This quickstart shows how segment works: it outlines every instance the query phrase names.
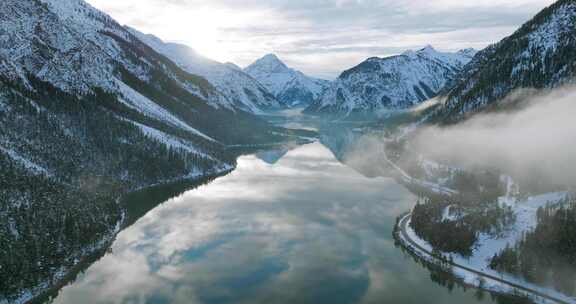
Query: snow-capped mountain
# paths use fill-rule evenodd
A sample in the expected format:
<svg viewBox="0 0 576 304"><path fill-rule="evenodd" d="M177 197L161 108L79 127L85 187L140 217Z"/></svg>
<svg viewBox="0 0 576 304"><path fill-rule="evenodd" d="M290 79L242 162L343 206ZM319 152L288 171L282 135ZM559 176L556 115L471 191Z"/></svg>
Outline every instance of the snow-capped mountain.
<svg viewBox="0 0 576 304"><path fill-rule="evenodd" d="M434 117L441 120L456 121L490 106L495 106L501 100L516 89L533 88L537 89L552 88L574 81L576 74L576 27L576 2L572 0L560 0L542 11L513 34L499 42L479 52L457 77L455 81L442 90L447 99L443 106Z"/></svg>
<svg viewBox="0 0 576 304"><path fill-rule="evenodd" d="M263 110L278 108L281 106L274 96L266 88L240 68L232 63L221 63L202 56L189 47L185 45L173 43L167 43L152 35L142 33L132 28L128 28L133 34L153 48L173 61L186 71L204 77L208 80L237 108L254 113L259 113Z"/></svg>
<svg viewBox="0 0 576 304"><path fill-rule="evenodd" d="M475 53L474 49L468 49L453 53L447 53L436 51L431 45L417 51L408 51L400 55L384 58L370 58L355 67L344 72L331 85L322 96L306 110L310 113L329 113L340 114L363 113L376 113L382 111L405 109L436 96L440 90L451 79L469 62Z"/></svg>
<svg viewBox="0 0 576 304"><path fill-rule="evenodd" d="M23 74L29 73L42 80L48 82L65 91L83 94L92 93L95 86L111 92L119 90L117 67L120 66L140 80L149 80L152 68L163 60L156 54L151 54L146 46L108 16L80 0L44 0L19 2L10 0L2 2L2 30L6 32L1 37L0 56L4 59L0 68L1 73L13 79L19 78L24 81ZM203 99L215 107L230 107L228 101L203 79L196 79L195 83L182 79L176 75L172 75L172 79L182 84L191 93ZM42 9L18 18L8 15L16 10L27 12L39 5L45 5ZM150 62L139 61L133 56L141 52L155 58ZM134 48L128 49L128 44Z"/></svg>
<svg viewBox="0 0 576 304"><path fill-rule="evenodd" d="M285 107L292 107L300 105L308 105L318 98L328 86L330 82L326 80L318 79L307 76L301 72L293 69L289 67L284 63L274 54L268 54L253 63L243 70L253 77L266 87Z"/></svg>
<svg viewBox="0 0 576 304"><path fill-rule="evenodd" d="M252 114L235 109L235 104L204 78L185 71L172 61L144 43L108 16L80 0L1 0L0 8L0 243L10 245L0 246L0 303L23 303L59 281L66 272L84 258L100 250L110 242L121 227L125 214L117 199L126 192L148 185L221 173L231 169L235 162L234 155L226 149L226 145L280 142L286 137L283 129L273 127Z"/></svg>

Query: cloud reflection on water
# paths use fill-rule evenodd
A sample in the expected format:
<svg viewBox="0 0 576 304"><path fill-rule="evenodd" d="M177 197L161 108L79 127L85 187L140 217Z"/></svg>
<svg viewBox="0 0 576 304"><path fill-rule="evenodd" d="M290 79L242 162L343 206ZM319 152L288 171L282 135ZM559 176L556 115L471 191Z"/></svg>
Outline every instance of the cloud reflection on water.
<svg viewBox="0 0 576 304"><path fill-rule="evenodd" d="M372 302L387 294L392 299L402 283L411 282L418 287L426 277L417 265L408 264L394 246L389 233L396 215L408 209L414 202L413 196L389 179L383 178L368 179L337 162L329 150L317 143L291 150L273 166L252 156L242 157L235 172L210 184L188 192L159 206L119 235L111 253L91 266L79 280L62 291L56 303L103 303L337 303Z"/></svg>

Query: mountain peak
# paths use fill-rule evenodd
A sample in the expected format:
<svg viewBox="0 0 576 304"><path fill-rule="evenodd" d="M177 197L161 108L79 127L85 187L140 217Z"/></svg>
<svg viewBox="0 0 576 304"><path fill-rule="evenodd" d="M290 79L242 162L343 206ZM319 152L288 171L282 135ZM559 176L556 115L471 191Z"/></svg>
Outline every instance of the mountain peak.
<svg viewBox="0 0 576 304"><path fill-rule="evenodd" d="M427 45L418 52L436 52L435 48L431 45L429 44Z"/></svg>
<svg viewBox="0 0 576 304"><path fill-rule="evenodd" d="M279 57L275 54L271 53L264 56L256 61L248 67L246 68L249 69L253 69L256 67L269 71L278 70L283 70L288 69L288 68L285 63L281 61Z"/></svg>
<svg viewBox="0 0 576 304"><path fill-rule="evenodd" d="M230 68L237 71L243 72L241 68L239 66L232 62L226 62L225 65Z"/></svg>
<svg viewBox="0 0 576 304"><path fill-rule="evenodd" d="M435 54L439 52L433 47L434 46L428 44L423 48L416 51L412 50L407 50L400 55L402 55L410 57L413 57L419 54Z"/></svg>
<svg viewBox="0 0 576 304"><path fill-rule="evenodd" d="M249 66L245 68L245 71L253 76L257 74L282 73L290 73L291 69L283 62L279 59L277 55L271 53L264 56L257 60Z"/></svg>
<svg viewBox="0 0 576 304"><path fill-rule="evenodd" d="M266 60L275 61L281 61L277 55L273 53L268 53L270 54L267 54L260 59Z"/></svg>
<svg viewBox="0 0 576 304"><path fill-rule="evenodd" d="M244 71L260 82L263 85L282 102L289 107L299 104L308 104L318 97L326 88L329 82L309 77L302 73L289 67L279 59L277 55L273 54L268 54L261 58L244 69Z"/></svg>

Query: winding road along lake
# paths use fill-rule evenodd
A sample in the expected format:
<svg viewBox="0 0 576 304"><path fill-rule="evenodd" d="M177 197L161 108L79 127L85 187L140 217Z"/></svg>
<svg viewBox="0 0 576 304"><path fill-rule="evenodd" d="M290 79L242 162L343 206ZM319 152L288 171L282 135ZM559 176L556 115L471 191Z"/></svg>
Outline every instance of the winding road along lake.
<svg viewBox="0 0 576 304"><path fill-rule="evenodd" d="M111 252L92 265L73 283L62 289L54 302L64 304L91 303L288 303L378 303L411 304L436 303L440 304L493 303L489 295L480 300L475 290L448 289L432 281L430 272L393 245L392 232L396 216L410 209L417 199L391 178L368 178L340 163L329 150L318 142L296 148L288 152L274 151L241 157L234 172L211 183L169 200L152 210L118 235Z"/></svg>

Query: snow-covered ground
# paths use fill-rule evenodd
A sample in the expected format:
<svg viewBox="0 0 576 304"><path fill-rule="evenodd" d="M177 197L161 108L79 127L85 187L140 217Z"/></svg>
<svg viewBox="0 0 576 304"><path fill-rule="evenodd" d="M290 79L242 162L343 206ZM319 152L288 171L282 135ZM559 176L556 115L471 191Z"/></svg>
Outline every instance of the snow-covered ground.
<svg viewBox="0 0 576 304"><path fill-rule="evenodd" d="M52 176L52 175L48 170L41 166L27 159L16 152L16 151L0 146L0 152L4 152L18 163L22 165L24 168L33 173L38 174L42 174L48 176Z"/></svg>
<svg viewBox="0 0 576 304"><path fill-rule="evenodd" d="M183 129L189 131L210 141L217 141L194 128L193 128L169 112L138 92L133 89L121 81L116 78L115 82L118 87L121 94L122 94L123 98L119 98L120 101L126 105L152 118L171 123L172 125Z"/></svg>
<svg viewBox="0 0 576 304"><path fill-rule="evenodd" d="M443 254L447 256L451 256L455 264L519 285L562 300L568 303L576 303L576 298L569 297L557 291L530 283L521 278L490 269L489 264L492 257L503 250L508 246L514 246L521 238L524 233L534 230L537 224L536 213L539 207L558 203L569 194L565 192L554 192L530 197L525 200L517 200L510 197L502 197L500 201L505 202L512 207L517 219L503 234L496 236L484 233L480 234L476 245L470 257L464 257L458 254ZM454 274L464 280L465 283L476 286L480 286L484 289L499 292L508 293L519 292L532 298L539 303L556 303L551 301L517 289L511 286L476 274L461 268L453 267ZM427 242L419 238L410 226L410 219L406 226L406 233L409 238L427 251L432 252L432 246ZM430 259L429 255L424 252L416 252L426 259ZM448 215L445 220L451 220Z"/></svg>
<svg viewBox="0 0 576 304"><path fill-rule="evenodd" d="M400 167L388 158L386 154L383 146L381 146L379 154L383 158L384 162L388 164L397 171L403 181L409 184L417 185L428 189L436 193L450 196L458 194L458 191L444 186L437 183L430 182L425 180L417 179L411 176Z"/></svg>
<svg viewBox="0 0 576 304"><path fill-rule="evenodd" d="M198 150L194 145L186 141L175 136L173 136L153 128L144 125L133 121L126 120L138 127L147 137L154 139L162 143L168 147L181 150L201 156L208 159L214 160L215 159L211 156Z"/></svg>
<svg viewBox="0 0 576 304"><path fill-rule="evenodd" d="M442 217L442 221L456 221L462 218L462 214L458 213L455 213L453 209L454 205L448 205L443 211Z"/></svg>
<svg viewBox="0 0 576 304"><path fill-rule="evenodd" d="M487 233L480 233L471 257L467 257L457 254L442 253L446 257L450 257L455 264L502 280L561 300L567 303L576 303L576 299L563 294L555 290L530 283L523 279L509 274L497 272L489 267L490 261L493 256L501 252L508 246L512 247L519 241L526 232L533 231L537 225L537 210L549 204L558 204L570 194L566 192L554 192L533 196L520 200L518 186L510 176L500 175L500 183L506 186L506 194L498 199L499 206L512 208L516 218L515 222L499 235L494 235ZM453 273L467 284L495 292L513 294L518 293L529 297L538 303L556 303L556 302L526 291L519 290L513 286L477 274L462 268L452 267ZM413 248L403 234L399 233L400 239L411 248L413 252L422 258L433 263L438 261L428 253L433 252L433 247L427 242L418 237L415 232L410 226L410 213L399 222L406 221L405 229L406 237L426 251L422 251L417 248ZM457 191L432 182L416 179L411 176L387 157L383 147L380 153L384 161L394 168L398 173L403 181L425 187L437 193L444 194L450 196L458 193ZM421 158L419 163L427 175L434 176L433 171L450 169L450 171L459 169L444 166L428 160ZM447 206L443 212L442 219L448 221L458 220L462 215L453 211L451 206Z"/></svg>

